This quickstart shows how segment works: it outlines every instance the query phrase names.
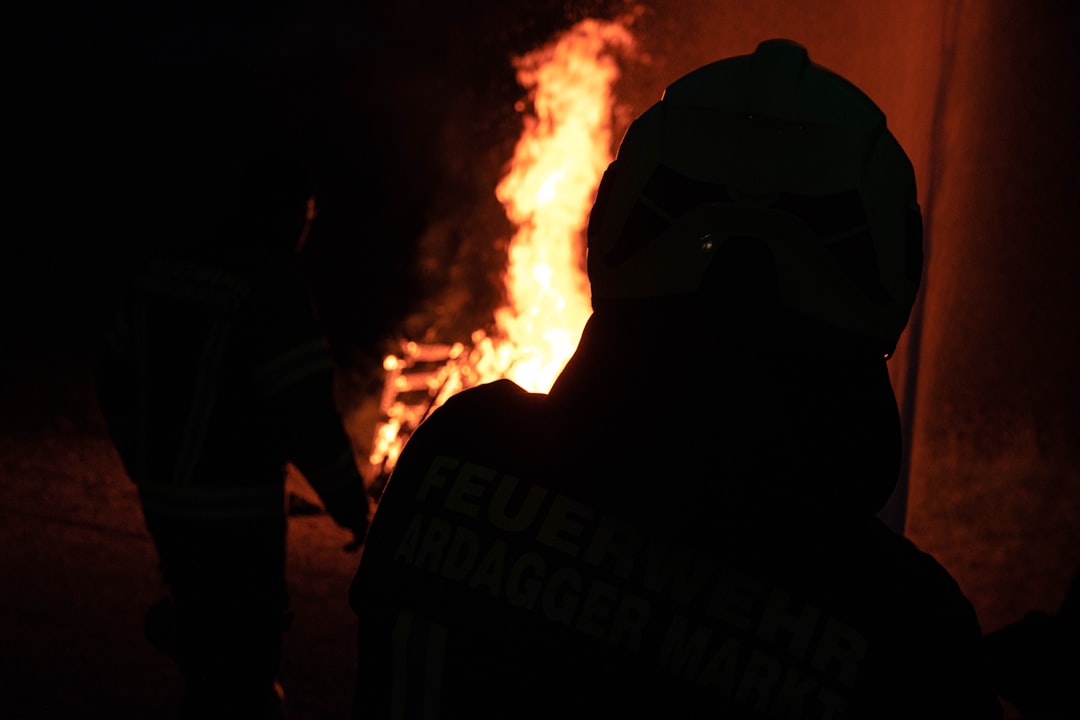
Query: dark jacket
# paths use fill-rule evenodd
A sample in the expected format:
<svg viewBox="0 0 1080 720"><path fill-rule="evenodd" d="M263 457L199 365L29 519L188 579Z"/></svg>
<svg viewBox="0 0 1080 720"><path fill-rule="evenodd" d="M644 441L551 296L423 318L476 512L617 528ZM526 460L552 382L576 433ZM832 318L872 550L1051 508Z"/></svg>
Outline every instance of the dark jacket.
<svg viewBox="0 0 1080 720"><path fill-rule="evenodd" d="M668 359L618 360L587 326L578 357L602 357L598 365L573 360L549 395L529 394L506 379L461 392L435 411L411 436L381 497L350 595L359 623L357 717L420 717L435 707L442 718L650 717L949 719L998 720L1002 712L978 657L981 633L973 607L940 563L885 527L872 512L829 502L830 492L799 493L799 485L828 485L830 478L805 476L772 483L749 460L732 461L763 428L739 406L758 397L745 383L702 381L694 359L660 346Z"/></svg>
<svg viewBox="0 0 1080 720"><path fill-rule="evenodd" d="M284 490L286 463L291 462L316 490L339 525L364 531L368 509L367 499L333 395L333 366L302 280L284 258L255 246L182 253L151 259L137 277L100 350L98 369L99 402L128 474L137 485L147 510L168 515L209 520L285 514Z"/></svg>

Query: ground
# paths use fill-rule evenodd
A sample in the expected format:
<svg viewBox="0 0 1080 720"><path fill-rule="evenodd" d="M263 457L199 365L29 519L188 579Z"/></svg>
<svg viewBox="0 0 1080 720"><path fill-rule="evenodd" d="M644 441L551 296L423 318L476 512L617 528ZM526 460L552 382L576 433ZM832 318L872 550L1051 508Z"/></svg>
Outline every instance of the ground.
<svg viewBox="0 0 1080 720"><path fill-rule="evenodd" d="M179 677L170 660L147 643L142 634L143 612L161 593L153 547L142 521L134 488L127 479L86 390L90 370L87 358L75 357L46 369L24 368L6 410L13 411L0 438L0 473L5 481L0 506L0 678L6 720L152 720L170 718L180 693ZM297 616L288 637L282 674L291 720L346 718L349 712L354 669L355 625L346 593L358 557L344 550L350 534L337 528L325 514L290 518L288 577ZM302 480L292 479L290 489L314 497Z"/></svg>

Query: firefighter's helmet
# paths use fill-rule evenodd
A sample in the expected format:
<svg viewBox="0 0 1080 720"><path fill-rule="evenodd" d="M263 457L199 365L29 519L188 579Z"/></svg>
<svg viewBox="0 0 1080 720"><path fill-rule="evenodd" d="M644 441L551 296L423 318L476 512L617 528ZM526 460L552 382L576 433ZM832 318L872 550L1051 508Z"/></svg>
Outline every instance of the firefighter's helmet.
<svg viewBox="0 0 1080 720"><path fill-rule="evenodd" d="M597 193L588 228L588 269L594 300L659 297L710 292L710 266L725 245L751 239L768 247L780 305L869 341L888 357L909 319L922 270L922 224L912 163L887 127L884 114L861 90L839 75L810 61L805 47L785 39L760 42L753 54L733 57L705 65L670 84L659 101L631 123Z"/></svg>

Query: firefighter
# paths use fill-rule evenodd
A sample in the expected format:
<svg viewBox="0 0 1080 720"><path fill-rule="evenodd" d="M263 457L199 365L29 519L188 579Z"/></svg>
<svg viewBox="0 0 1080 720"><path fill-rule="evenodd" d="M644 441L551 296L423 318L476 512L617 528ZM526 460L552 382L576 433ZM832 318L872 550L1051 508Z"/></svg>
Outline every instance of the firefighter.
<svg viewBox="0 0 1080 720"><path fill-rule="evenodd" d="M405 447L380 498L350 592L360 634L354 717L538 718L573 717L996 719L1003 713L979 659L981 633L973 607L944 567L876 517L898 480L901 456L899 413L886 366L908 321L920 280L922 225L912 165L875 104L850 82L809 60L805 47L780 39L762 42L753 53L707 64L669 85L662 98L631 124L598 189L587 232L593 311L574 354L548 394L528 392L506 379L457 393L428 417Z"/></svg>
<svg viewBox="0 0 1080 720"><path fill-rule="evenodd" d="M147 614L147 638L173 655L185 681L181 718L282 718L285 708L278 673L291 614L286 577L286 472L290 462L317 493L334 522L362 542L370 512L369 498L334 398L334 366L298 262L316 211L309 172L293 152L267 150L199 175L199 201L156 219L163 232L178 218L196 216L139 270L101 348L98 366L99 403L125 470L137 488L147 527L158 554L167 596Z"/></svg>

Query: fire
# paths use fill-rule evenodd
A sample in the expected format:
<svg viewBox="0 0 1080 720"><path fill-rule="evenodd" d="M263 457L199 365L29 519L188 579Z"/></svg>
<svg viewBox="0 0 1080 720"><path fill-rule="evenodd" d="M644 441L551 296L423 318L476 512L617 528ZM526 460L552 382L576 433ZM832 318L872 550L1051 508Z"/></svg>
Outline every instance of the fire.
<svg viewBox="0 0 1080 720"><path fill-rule="evenodd" d="M506 209L508 218L519 228L510 245L506 282L510 304L496 311L494 320L504 339L513 349L513 362L502 375L535 392L547 391L573 351L591 309L589 287L584 268L583 233L596 187L611 158L612 87L619 74L617 63L607 49L630 44L629 32L620 24L586 20L572 28L554 43L516 60L517 80L532 93L535 115L525 115L523 132L509 171L496 188L496 195Z"/></svg>
<svg viewBox="0 0 1080 720"><path fill-rule="evenodd" d="M547 392L574 350L591 309L589 285L585 269L585 232L589 210L602 174L612 158L613 85L619 76L617 55L633 49L633 39L624 22L585 19L548 44L514 60L518 82L527 90L532 112L522 101L523 129L508 170L494 191L517 229L509 244L505 286L508 304L494 311L494 331L474 330L468 347L460 342L439 345L400 341L400 353L385 357L386 381L370 461L386 477L409 434L428 414L458 390L505 377L534 392Z"/></svg>

